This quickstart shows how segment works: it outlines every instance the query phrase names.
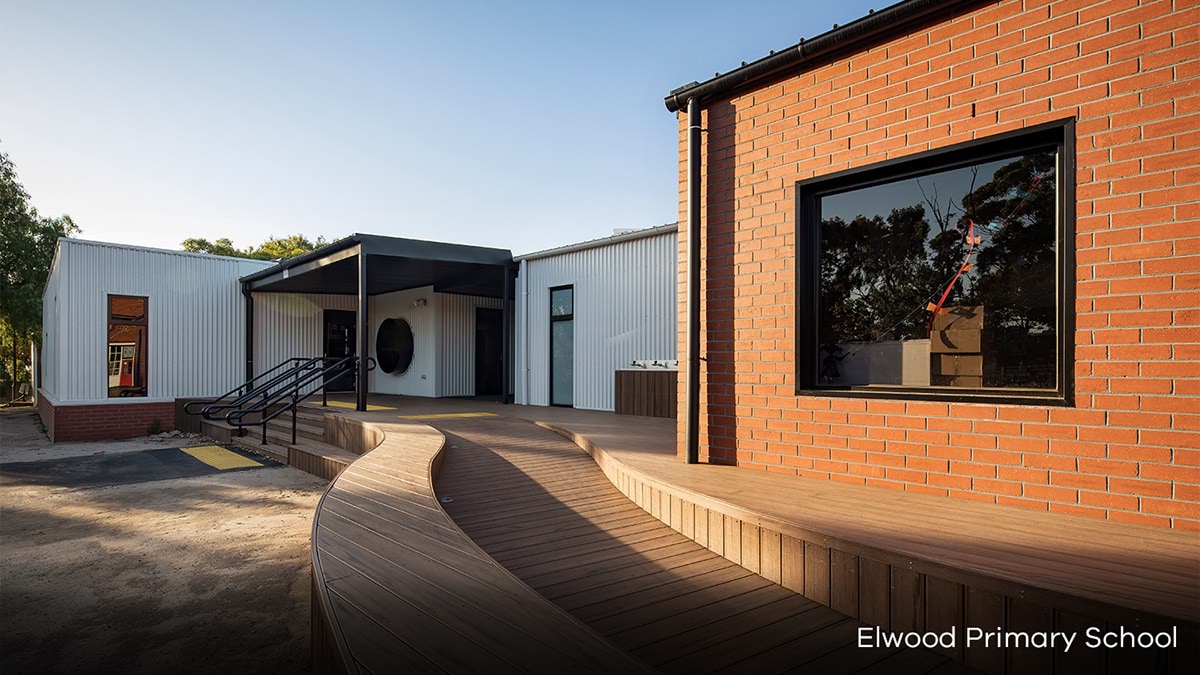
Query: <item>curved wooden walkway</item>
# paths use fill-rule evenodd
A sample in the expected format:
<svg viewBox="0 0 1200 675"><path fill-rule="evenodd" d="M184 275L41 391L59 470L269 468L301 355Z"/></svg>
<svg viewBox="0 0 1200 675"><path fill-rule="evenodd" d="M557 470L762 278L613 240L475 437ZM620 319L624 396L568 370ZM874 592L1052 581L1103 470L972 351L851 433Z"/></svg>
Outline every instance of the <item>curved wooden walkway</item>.
<svg viewBox="0 0 1200 675"><path fill-rule="evenodd" d="M381 430L382 443L352 463L332 484L318 506L313 528L313 670L317 672L368 673L578 673L643 672L644 666L526 586L480 550L441 510L430 486L444 439L440 433L424 425L376 419L365 425L367 437Z"/></svg>
<svg viewBox="0 0 1200 675"><path fill-rule="evenodd" d="M974 671L943 656L925 650L865 649L856 647L859 622L771 582L684 536L630 501L607 478L590 456L559 435L523 420L495 417L429 420L445 434L447 449L434 487L451 517L485 552L534 589L661 673L776 673L799 672L842 673L954 673Z"/></svg>

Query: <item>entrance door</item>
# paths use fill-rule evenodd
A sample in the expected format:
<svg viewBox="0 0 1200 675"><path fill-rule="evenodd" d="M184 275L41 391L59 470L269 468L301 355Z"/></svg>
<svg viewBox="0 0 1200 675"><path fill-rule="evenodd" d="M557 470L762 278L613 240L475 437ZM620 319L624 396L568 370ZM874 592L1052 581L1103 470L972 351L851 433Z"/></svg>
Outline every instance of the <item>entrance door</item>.
<svg viewBox="0 0 1200 675"><path fill-rule="evenodd" d="M574 344L573 315L573 285L550 289L551 299L550 308L550 405L573 407Z"/></svg>
<svg viewBox="0 0 1200 675"><path fill-rule="evenodd" d="M500 309L476 308L475 348L475 396L497 396L502 394L503 341L502 326L502 313Z"/></svg>
<svg viewBox="0 0 1200 675"><path fill-rule="evenodd" d="M327 357L336 359L356 355L356 312L346 310L324 310L324 333L323 354ZM354 364L350 362L343 372L325 374L325 381L330 392L351 392L355 390Z"/></svg>

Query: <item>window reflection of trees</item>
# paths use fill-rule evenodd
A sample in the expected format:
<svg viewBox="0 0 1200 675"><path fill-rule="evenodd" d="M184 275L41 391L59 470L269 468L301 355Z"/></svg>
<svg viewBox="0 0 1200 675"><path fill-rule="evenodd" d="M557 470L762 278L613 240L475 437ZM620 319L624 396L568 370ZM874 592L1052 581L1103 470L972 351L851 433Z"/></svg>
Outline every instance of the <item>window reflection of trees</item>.
<svg viewBox="0 0 1200 675"><path fill-rule="evenodd" d="M1033 152L1002 164L986 175L980 164L894 183L888 193L903 189L904 199L882 216L867 188L839 195L840 203L855 203L865 211L849 221L837 216L822 219L822 235L819 340L822 345L926 338L929 316L926 306L939 298L963 262L969 218L982 239L971 261L972 267L956 281L945 304L985 307L985 387L1055 387L1056 279L1056 225L1055 152ZM946 194L951 184L972 186L957 201Z"/></svg>

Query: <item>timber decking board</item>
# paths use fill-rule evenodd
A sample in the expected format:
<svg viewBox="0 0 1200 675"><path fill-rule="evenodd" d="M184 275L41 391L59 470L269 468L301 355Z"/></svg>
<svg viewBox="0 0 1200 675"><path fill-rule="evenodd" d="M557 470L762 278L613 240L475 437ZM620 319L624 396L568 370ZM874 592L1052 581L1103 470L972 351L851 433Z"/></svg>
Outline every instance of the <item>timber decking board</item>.
<svg viewBox="0 0 1200 675"><path fill-rule="evenodd" d="M481 551L440 508L430 485L442 435L422 425L380 423L386 440L367 457L364 468L353 462L330 487L318 508L313 531L314 586L331 630L321 634L335 636L342 664L352 672L392 672L398 669L419 672L491 672L504 673L641 671L645 666L540 596ZM414 472L390 475L385 471L389 458L405 458L410 464L424 462L427 467L424 484L410 480Z"/></svg>
<svg viewBox="0 0 1200 675"><path fill-rule="evenodd" d="M755 570L790 579L796 575L785 541L739 520L726 518L647 485L640 505L624 497L590 456L556 434L520 420L499 418L435 419L428 423L445 433L447 446L434 488L439 496L454 497L442 508L476 543L519 578L617 644L667 672L699 672L758 658L768 674L797 666L796 656L813 661L852 643L860 623L751 572ZM711 547L701 546L688 536L701 530L721 533L707 538ZM829 549L810 546L809 555L829 560ZM810 582L831 586L827 568L823 578L812 574ZM917 662L939 664L942 657L927 655ZM811 633L819 641L837 640L816 645L802 638ZM741 561L745 568L722 556L722 552ZM835 626L849 626L838 631L825 630ZM754 639L736 639L750 633Z"/></svg>

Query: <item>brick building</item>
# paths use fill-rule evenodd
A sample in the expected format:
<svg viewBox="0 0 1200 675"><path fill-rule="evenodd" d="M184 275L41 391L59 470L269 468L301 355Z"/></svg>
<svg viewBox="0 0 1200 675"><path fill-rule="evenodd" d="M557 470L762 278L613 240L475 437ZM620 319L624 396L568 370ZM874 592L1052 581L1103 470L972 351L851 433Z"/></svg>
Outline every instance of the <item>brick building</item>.
<svg viewBox="0 0 1200 675"><path fill-rule="evenodd" d="M1005 0L998 2L904 2L709 80L680 87L666 98L680 122L680 310L689 304L689 262L699 262L696 322L680 311L680 354L687 351L690 327L697 326L699 376L691 432L688 415L680 415L680 455L714 463L1165 527L1200 529L1200 130L1200 8L1188 0ZM680 410L690 394L681 378Z"/></svg>

